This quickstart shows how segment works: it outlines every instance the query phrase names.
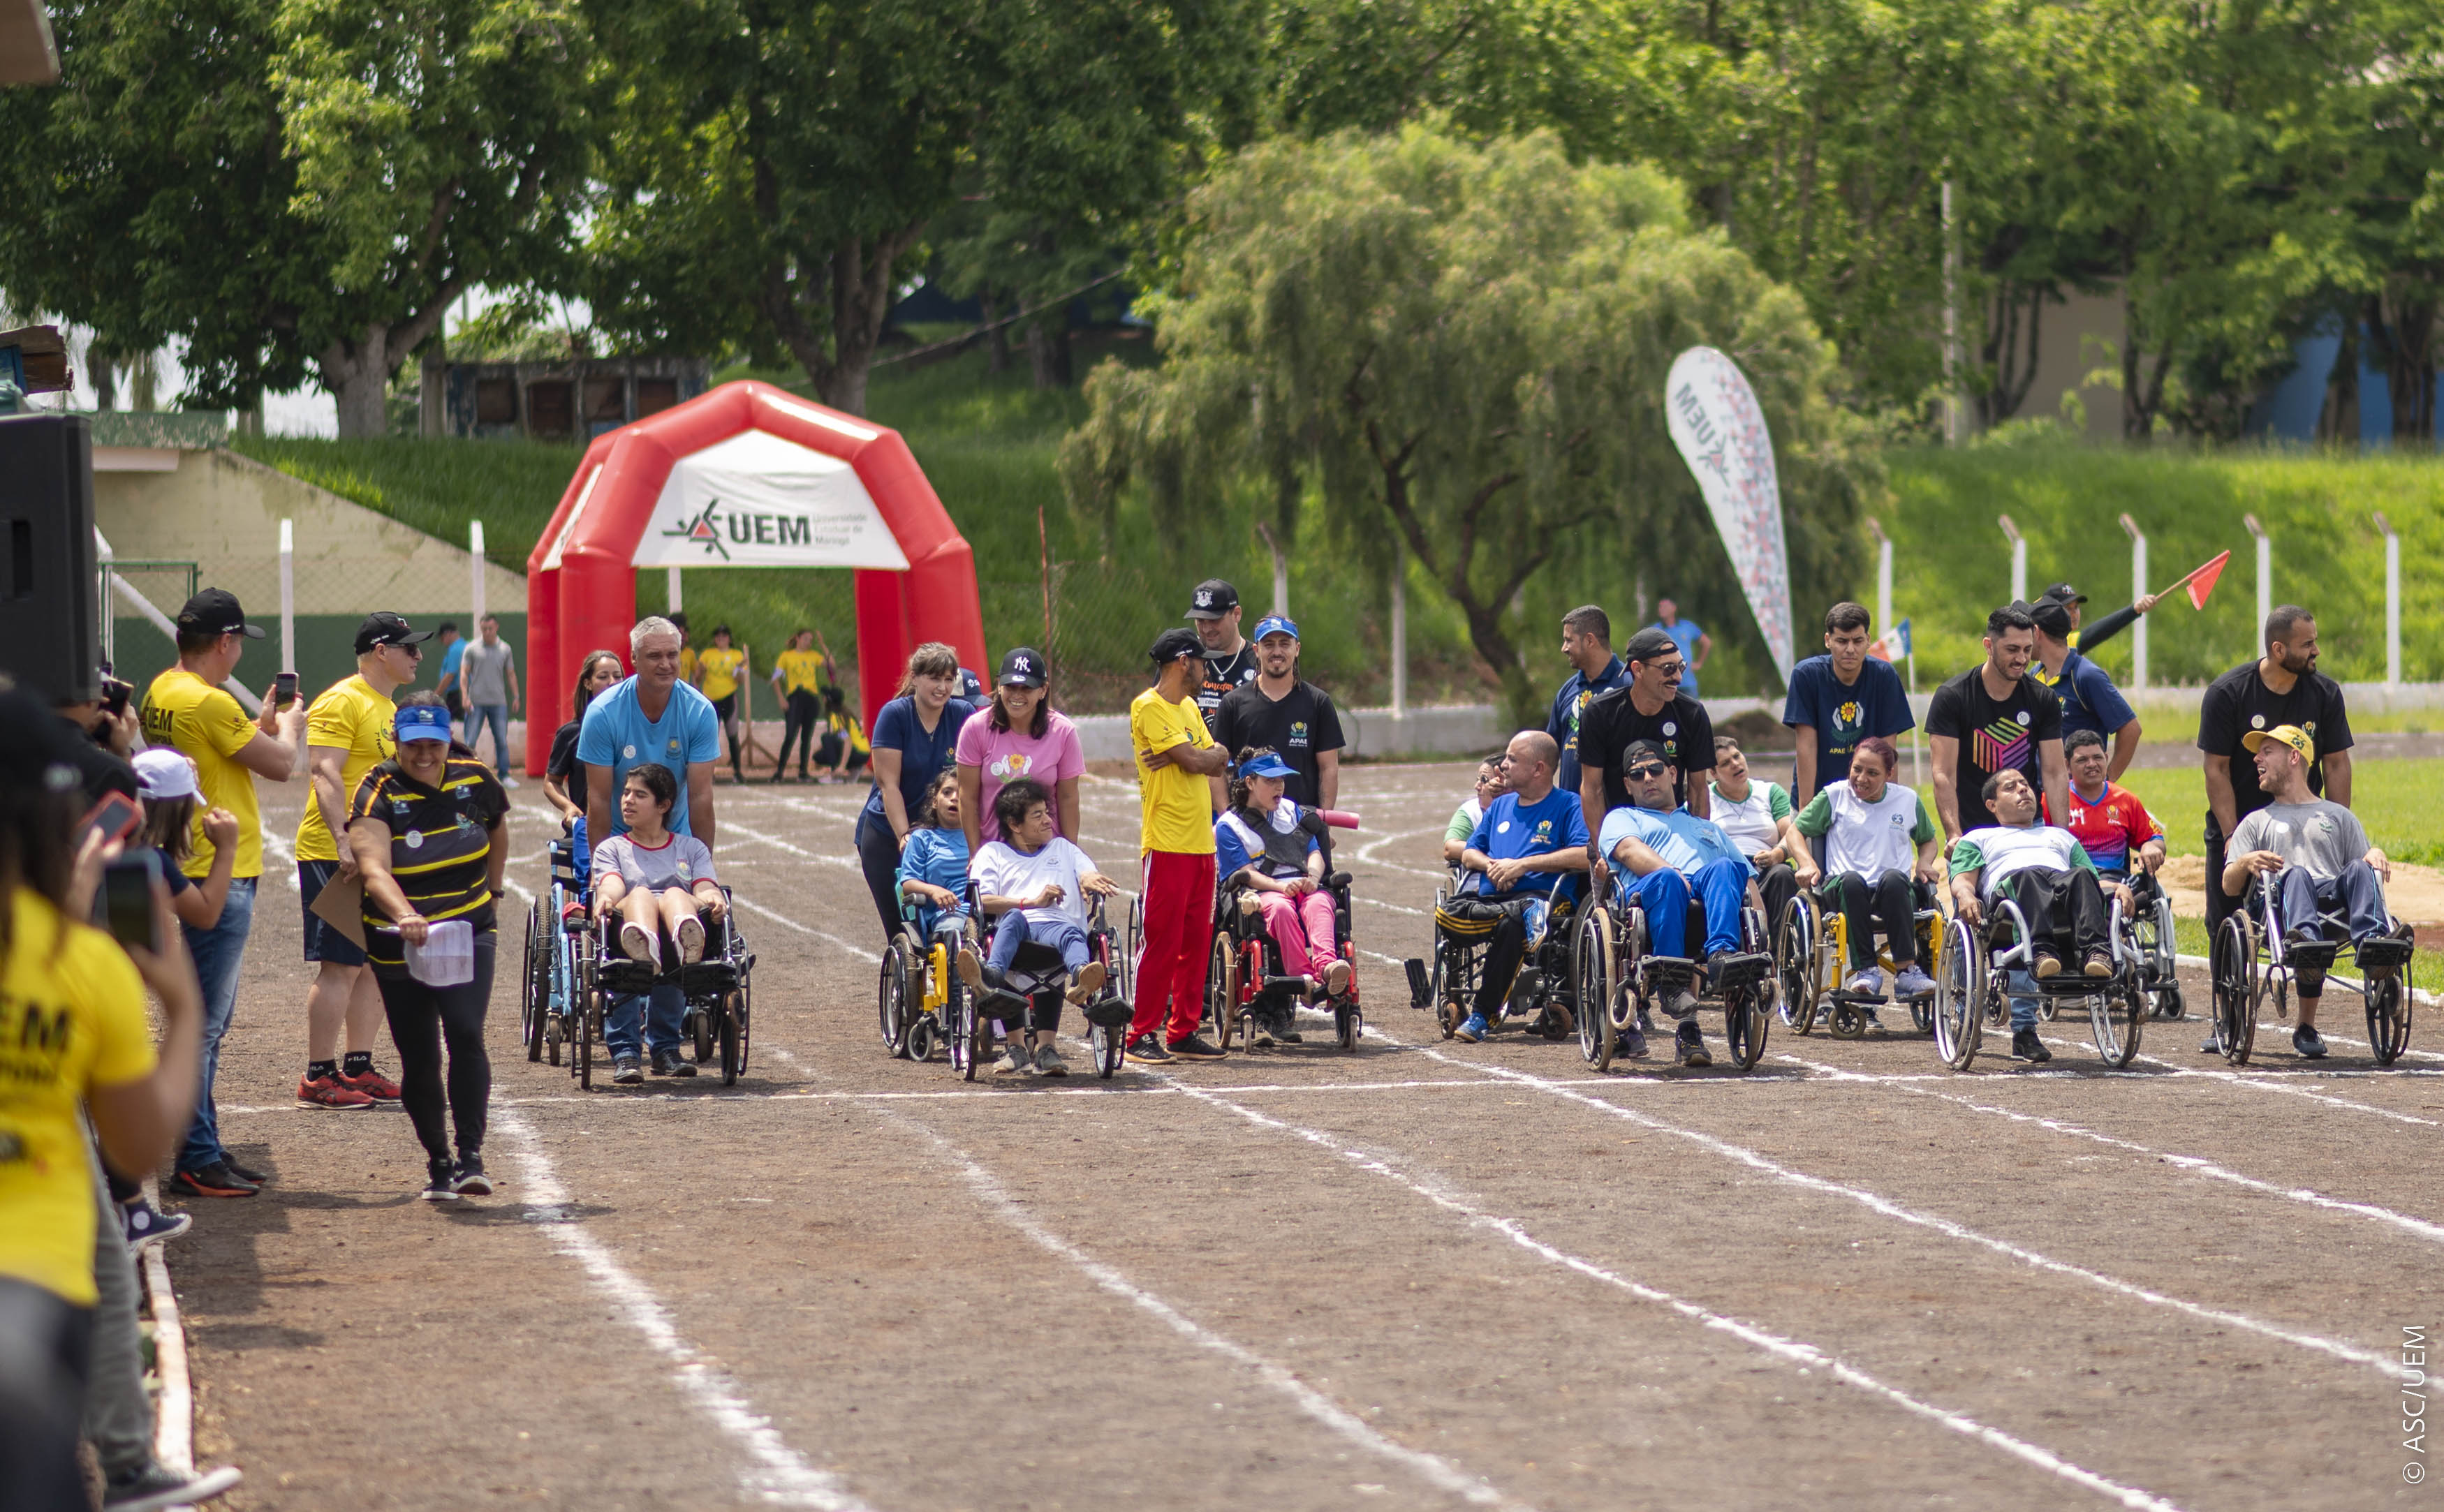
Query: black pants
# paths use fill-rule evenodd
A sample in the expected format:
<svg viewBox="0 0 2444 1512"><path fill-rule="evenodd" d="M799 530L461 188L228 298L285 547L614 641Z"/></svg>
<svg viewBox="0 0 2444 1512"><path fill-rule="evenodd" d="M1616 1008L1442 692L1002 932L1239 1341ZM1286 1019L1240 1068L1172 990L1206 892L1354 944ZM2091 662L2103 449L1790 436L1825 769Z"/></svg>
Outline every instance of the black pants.
<svg viewBox="0 0 2444 1512"><path fill-rule="evenodd" d="M1784 910L1799 890L1795 871L1788 864L1778 864L1763 870L1757 878L1769 947L1773 931Z"/></svg>
<svg viewBox="0 0 2444 1512"><path fill-rule="evenodd" d="M792 742L798 742L800 776L807 776L807 763L812 756L821 716L821 702L814 691L801 689L787 694L785 713L785 734L776 763L775 773L776 778L786 771Z"/></svg>
<svg viewBox="0 0 2444 1512"><path fill-rule="evenodd" d="M468 984L435 988L416 980L401 968L375 967L375 973L400 1063L401 1101L429 1157L447 1160L453 1152L444 1126L443 1045L449 1058L447 1107L459 1152L479 1152L484 1139L491 1076L483 1031L493 975L496 935L488 931L475 936L474 975Z"/></svg>
<svg viewBox="0 0 2444 1512"><path fill-rule="evenodd" d="M2029 869L2007 877L2000 891L2019 906L2033 935L2076 957L2092 949L2110 949L2107 937L2109 915L2097 875L2085 870Z"/></svg>
<svg viewBox="0 0 2444 1512"><path fill-rule="evenodd" d="M712 701L717 721L727 737L734 779L744 781L741 760L741 731L736 717L738 693L734 691L719 699Z"/></svg>
<svg viewBox="0 0 2444 1512"><path fill-rule="evenodd" d="M861 811L853 837L862 872L879 915L886 944L897 936L901 925L897 873L900 858L900 848L886 819L870 809Z"/></svg>
<svg viewBox="0 0 2444 1512"><path fill-rule="evenodd" d="M1461 944L1483 940L1480 983L1472 1010L1490 1023L1496 1022L1526 954L1528 909L1547 894L1541 893L1519 893L1494 896L1472 895L1451 899L1442 906L1440 921L1450 938Z"/></svg>
<svg viewBox="0 0 2444 1512"><path fill-rule="evenodd" d="M1861 969L1876 966L1875 933L1879 927L1889 944L1896 968L1915 963L1917 951L1914 925L1915 893L1909 874L1890 868L1872 880L1860 874L1842 874L1832 880L1846 925L1851 968Z"/></svg>
<svg viewBox="0 0 2444 1512"><path fill-rule="evenodd" d="M89 1505L78 1456L93 1318L92 1309L75 1306L48 1289L12 1278L0 1278L0 1506L10 1512L84 1512ZM118 1243L118 1236L102 1234L102 1244Z"/></svg>

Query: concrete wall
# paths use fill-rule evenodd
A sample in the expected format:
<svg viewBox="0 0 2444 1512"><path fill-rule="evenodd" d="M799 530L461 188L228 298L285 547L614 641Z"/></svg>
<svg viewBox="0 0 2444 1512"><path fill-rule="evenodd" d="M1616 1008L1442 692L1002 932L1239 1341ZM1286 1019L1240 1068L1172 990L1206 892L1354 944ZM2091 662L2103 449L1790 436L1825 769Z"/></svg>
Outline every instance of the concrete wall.
<svg viewBox="0 0 2444 1512"><path fill-rule="evenodd" d="M120 560L149 559L196 562L201 584L230 590L272 636L239 668L238 679L259 692L278 661L280 520L293 521L297 656L301 684L310 692L353 672L352 635L357 624L371 609L394 609L423 628L448 617L467 627L472 590L472 559L463 546L448 543L264 465L224 450L179 450L173 470L96 472L96 525ZM114 596L120 673L141 686L174 658L170 642L120 598ZM487 609L502 618L504 638L524 647L525 576L488 563L484 569ZM176 616L178 601L165 601L169 575L129 573L165 614Z"/></svg>

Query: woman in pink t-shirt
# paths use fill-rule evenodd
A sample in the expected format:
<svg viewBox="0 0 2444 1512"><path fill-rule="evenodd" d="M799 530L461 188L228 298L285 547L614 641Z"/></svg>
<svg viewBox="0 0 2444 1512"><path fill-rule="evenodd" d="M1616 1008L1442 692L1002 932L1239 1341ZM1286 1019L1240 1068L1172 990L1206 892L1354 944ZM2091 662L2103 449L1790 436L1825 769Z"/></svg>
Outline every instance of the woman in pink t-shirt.
<svg viewBox="0 0 2444 1512"><path fill-rule="evenodd" d="M1074 724L1050 708L1045 659L1032 648L1019 647L1002 658L991 705L960 728L955 756L962 821L972 856L985 842L1002 838L992 811L994 797L1005 784L1025 776L1041 784L1054 795L1053 813L1057 835L1077 844L1080 825L1079 780L1083 770L1083 748Z"/></svg>

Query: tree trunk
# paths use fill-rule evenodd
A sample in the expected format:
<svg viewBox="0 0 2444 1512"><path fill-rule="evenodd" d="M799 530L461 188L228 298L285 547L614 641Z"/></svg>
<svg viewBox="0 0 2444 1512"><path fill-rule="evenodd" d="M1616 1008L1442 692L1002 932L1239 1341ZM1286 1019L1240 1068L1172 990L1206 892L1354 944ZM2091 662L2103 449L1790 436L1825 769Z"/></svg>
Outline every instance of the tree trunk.
<svg viewBox="0 0 2444 1512"><path fill-rule="evenodd" d="M339 437L344 438L380 437L387 431L386 392L390 373L388 327L376 324L365 327L358 339L334 341L318 359L324 383L336 400Z"/></svg>
<svg viewBox="0 0 2444 1512"><path fill-rule="evenodd" d="M108 412L117 408L117 378L113 359L108 349L96 341L88 346L85 357L86 376L93 388L98 411Z"/></svg>
<svg viewBox="0 0 2444 1512"><path fill-rule="evenodd" d="M2320 443L2356 449L2361 439L2361 419L2358 378L2361 363L2360 323L2356 310L2343 316L2341 339L2326 383L2325 396L2316 426L2315 438Z"/></svg>
<svg viewBox="0 0 2444 1512"><path fill-rule="evenodd" d="M2391 279L2381 299L2385 320L2388 390L2392 404L2392 434L2397 446L2409 443L2423 451L2433 444L2437 384L2435 338L2437 321L2436 289L2423 280Z"/></svg>
<svg viewBox="0 0 2444 1512"><path fill-rule="evenodd" d="M1066 310L1065 306L1034 320L1028 326L1027 340L1033 386L1039 390L1068 387L1072 378L1071 351Z"/></svg>
<svg viewBox="0 0 2444 1512"><path fill-rule="evenodd" d="M987 292L979 296L980 306L987 327L988 352L986 372L988 376L997 376L1008 371L1010 364L1010 349L1007 325L1003 323L998 304L992 294Z"/></svg>

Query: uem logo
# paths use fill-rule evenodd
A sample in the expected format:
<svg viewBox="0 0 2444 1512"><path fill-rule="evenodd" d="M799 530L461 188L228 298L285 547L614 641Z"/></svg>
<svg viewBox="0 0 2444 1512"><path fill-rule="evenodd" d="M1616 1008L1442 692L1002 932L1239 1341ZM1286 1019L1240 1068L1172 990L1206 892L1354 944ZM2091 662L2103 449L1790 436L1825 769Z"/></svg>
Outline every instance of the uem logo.
<svg viewBox="0 0 2444 1512"><path fill-rule="evenodd" d="M811 524L807 516L724 511L718 499L710 500L695 517L660 532L665 537L677 537L705 547L709 554L716 553L726 562L731 557L723 540L725 528L729 543L743 545L809 546L812 543Z"/></svg>

